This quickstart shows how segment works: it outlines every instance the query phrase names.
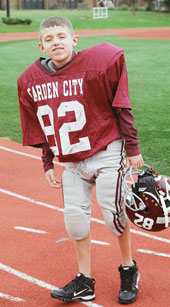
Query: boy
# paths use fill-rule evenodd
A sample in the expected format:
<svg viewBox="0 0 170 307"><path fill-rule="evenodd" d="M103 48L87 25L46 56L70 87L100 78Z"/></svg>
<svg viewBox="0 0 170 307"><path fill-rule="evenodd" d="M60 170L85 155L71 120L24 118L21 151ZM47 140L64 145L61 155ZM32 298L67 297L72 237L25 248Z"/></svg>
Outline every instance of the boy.
<svg viewBox="0 0 170 307"><path fill-rule="evenodd" d="M127 74L123 51L119 48L107 43L100 44L76 53L72 50L78 44L78 35L75 35L70 21L61 17L50 17L42 22L40 28L40 41L39 46L42 52L46 53L50 59L41 58L25 70L18 80L18 90L23 140L23 145L36 146L42 147L42 160L47 179L52 187L60 187L60 183L55 180L53 162L54 155L58 157L59 161L65 162L65 170L62 176L62 183L64 202L64 219L67 232L75 241L79 271L74 280L64 287L52 291L51 296L67 302L79 300L89 301L95 298L94 288L95 280L91 277L90 254L90 235L91 191L94 184L96 185L96 192L97 200L101 208L107 228L117 236L122 258L122 263L119 268L121 283L121 287L117 301L122 304L132 303L136 300L138 293L139 272L136 262L132 260L129 223L123 208L121 186L124 167L123 151L125 142L126 158L126 167L133 166L135 170L143 165L143 160L138 145L137 131L133 126L134 120L130 110L131 106L129 100Z"/></svg>

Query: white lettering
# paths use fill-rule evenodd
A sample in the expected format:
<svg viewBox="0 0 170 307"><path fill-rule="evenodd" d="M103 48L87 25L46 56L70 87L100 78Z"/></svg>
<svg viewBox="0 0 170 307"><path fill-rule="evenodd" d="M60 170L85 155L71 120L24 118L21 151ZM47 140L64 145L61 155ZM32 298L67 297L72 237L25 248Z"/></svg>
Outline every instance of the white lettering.
<svg viewBox="0 0 170 307"><path fill-rule="evenodd" d="M56 83L52 82L53 90L53 98L59 97L58 90L58 82L54 82Z"/></svg>
<svg viewBox="0 0 170 307"><path fill-rule="evenodd" d="M77 95L77 90L79 86L79 90L80 94L83 94L83 87L82 89L83 83L83 78L80 78L80 79L66 80L63 82L63 92L64 96L68 96Z"/></svg>
<svg viewBox="0 0 170 307"><path fill-rule="evenodd" d="M80 87L80 94L83 94L83 89L82 88L83 82L83 78L79 79L78 78L78 82Z"/></svg>
<svg viewBox="0 0 170 307"><path fill-rule="evenodd" d="M51 85L51 83L47 83L47 89L48 95L48 99L52 98Z"/></svg>
<svg viewBox="0 0 170 307"><path fill-rule="evenodd" d="M79 79L68 80L64 80L63 83L63 88L62 86L59 86L59 82L50 82L36 85L31 88L27 88L27 91L29 95L34 101L35 102L40 101L44 101L48 99L57 98L61 95L59 94L66 96L71 96L82 95L83 93L83 78L79 78ZM63 89L63 93L60 91L62 91L62 87Z"/></svg>
<svg viewBox="0 0 170 307"><path fill-rule="evenodd" d="M42 89L45 101L47 98L47 89L46 84L42 84Z"/></svg>
<svg viewBox="0 0 170 307"><path fill-rule="evenodd" d="M38 97L34 87L32 85L32 92L34 99L35 103L38 99Z"/></svg>
<svg viewBox="0 0 170 307"><path fill-rule="evenodd" d="M68 96L68 90L66 90L66 86L68 86L68 82L66 79L63 83L63 92L64 96Z"/></svg>
<svg viewBox="0 0 170 307"><path fill-rule="evenodd" d="M77 82L78 84L77 79L73 79L72 82L72 83L74 90L74 95L77 95Z"/></svg>
<svg viewBox="0 0 170 307"><path fill-rule="evenodd" d="M27 91L31 98L33 98L31 94L31 89L29 88L28 87Z"/></svg>
<svg viewBox="0 0 170 307"><path fill-rule="evenodd" d="M42 92L41 86L40 85L36 85L36 88L38 97L38 101L40 101L44 99Z"/></svg>
<svg viewBox="0 0 170 307"><path fill-rule="evenodd" d="M72 82L73 81L69 80L69 96L72 96Z"/></svg>

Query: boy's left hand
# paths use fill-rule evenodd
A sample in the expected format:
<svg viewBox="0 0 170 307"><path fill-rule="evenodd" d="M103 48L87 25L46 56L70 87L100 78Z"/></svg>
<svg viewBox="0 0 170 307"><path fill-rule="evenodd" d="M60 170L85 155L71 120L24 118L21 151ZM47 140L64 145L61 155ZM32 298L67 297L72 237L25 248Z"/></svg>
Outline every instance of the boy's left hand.
<svg viewBox="0 0 170 307"><path fill-rule="evenodd" d="M46 173L46 178L50 185L55 188L60 188L62 185L61 181L56 180L54 173L54 169L49 169Z"/></svg>
<svg viewBox="0 0 170 307"><path fill-rule="evenodd" d="M126 159L126 166L127 170L130 166L133 166L133 169L136 170L139 168L143 166L144 162L141 154L140 154L136 156L128 157Z"/></svg>

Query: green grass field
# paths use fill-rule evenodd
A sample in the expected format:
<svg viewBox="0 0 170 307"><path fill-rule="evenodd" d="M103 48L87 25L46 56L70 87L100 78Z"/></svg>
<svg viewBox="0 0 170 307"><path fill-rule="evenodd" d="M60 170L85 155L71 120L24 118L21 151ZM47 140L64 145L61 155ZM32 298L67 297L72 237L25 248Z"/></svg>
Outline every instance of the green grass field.
<svg viewBox="0 0 170 307"><path fill-rule="evenodd" d="M160 173L170 176L170 127L169 123L170 113L169 109L170 105L170 75L169 71L170 55L170 40L153 40L137 39L119 38L113 35L81 37L77 49L77 51L86 47L106 41L116 45L124 49L126 60L129 79L129 88L132 107L132 112L135 118L135 125L139 132L140 146L146 164L150 164ZM20 120L19 115L16 83L19 76L24 70L29 65L40 56L42 55L39 49L37 40L31 40L29 41L16 41L0 43L1 56L0 61L1 72L0 77L0 103L1 107L0 118L0 137L5 137L21 143L22 142L21 135Z"/></svg>
<svg viewBox="0 0 170 307"><path fill-rule="evenodd" d="M133 17L131 10L126 11L114 10L109 10L109 18L105 19L92 19L92 10L11 10L10 17L28 18L32 19L32 25L14 25L14 26L3 24L1 18L6 16L6 11L0 11L0 33L17 32L38 32L40 22L45 18L56 15L65 17L71 20L73 24L75 30L81 29L120 28L127 28L150 27L170 27L170 14L158 12L135 11L137 12Z"/></svg>

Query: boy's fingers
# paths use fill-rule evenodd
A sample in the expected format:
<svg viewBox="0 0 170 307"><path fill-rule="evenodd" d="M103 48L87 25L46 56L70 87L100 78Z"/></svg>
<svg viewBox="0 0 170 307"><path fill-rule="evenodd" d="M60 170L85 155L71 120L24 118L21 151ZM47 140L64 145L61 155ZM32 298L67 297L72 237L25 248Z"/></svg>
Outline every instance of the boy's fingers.
<svg viewBox="0 0 170 307"><path fill-rule="evenodd" d="M52 173L48 172L46 174L46 178L50 185L51 186L56 188L60 188L62 185L61 181L55 179L55 177Z"/></svg>
<svg viewBox="0 0 170 307"><path fill-rule="evenodd" d="M50 184L52 187L60 188L62 186L61 182L56 180L52 180Z"/></svg>

